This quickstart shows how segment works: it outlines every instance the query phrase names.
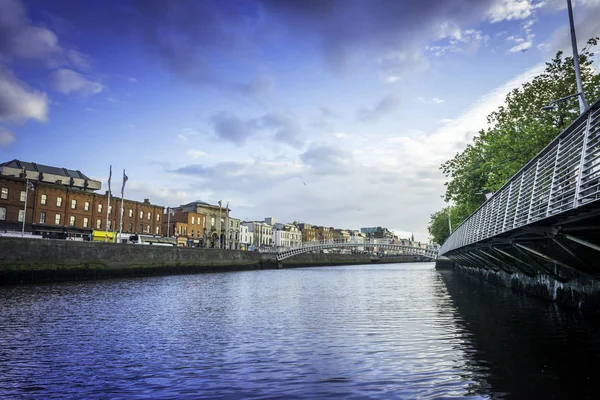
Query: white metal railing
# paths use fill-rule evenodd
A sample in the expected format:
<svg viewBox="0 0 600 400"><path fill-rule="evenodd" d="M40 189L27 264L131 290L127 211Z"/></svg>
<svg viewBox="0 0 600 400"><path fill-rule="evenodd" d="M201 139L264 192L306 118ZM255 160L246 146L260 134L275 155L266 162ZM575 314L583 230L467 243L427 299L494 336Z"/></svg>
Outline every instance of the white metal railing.
<svg viewBox="0 0 600 400"><path fill-rule="evenodd" d="M352 244L366 247L387 244L391 244L402 245L407 240L381 239L366 238L358 239L349 238L351 239L337 239L302 242L300 245L287 247L279 246L268 247L259 249L259 252L272 253L279 253L285 251L313 247L325 244L327 245L336 244ZM418 247L412 244L407 244L407 246ZM425 245L423 249L427 248Z"/></svg>
<svg viewBox="0 0 600 400"><path fill-rule="evenodd" d="M498 191L460 225L440 248L439 255L495 236L508 231L525 226L541 219L556 215L600 199L600 99L575 121L518 172Z"/></svg>

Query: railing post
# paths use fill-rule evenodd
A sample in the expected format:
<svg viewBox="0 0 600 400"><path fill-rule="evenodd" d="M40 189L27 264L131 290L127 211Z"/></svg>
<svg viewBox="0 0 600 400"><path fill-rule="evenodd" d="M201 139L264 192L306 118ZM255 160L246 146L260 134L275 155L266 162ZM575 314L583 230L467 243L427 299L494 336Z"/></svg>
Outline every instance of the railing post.
<svg viewBox="0 0 600 400"><path fill-rule="evenodd" d="M537 159L536 163L536 167L532 189L530 201L528 209L526 224L530 223L531 217L531 212L534 199L535 192L537 184L539 170L539 166L541 157Z"/></svg>
<svg viewBox="0 0 600 400"><path fill-rule="evenodd" d="M553 171L551 180L547 209L546 207L545 217L549 216L552 199L553 191L556 177L557 173L557 166L558 160L560 156L561 145L563 140L560 138L558 143L557 148L556 154L554 162Z"/></svg>
<svg viewBox="0 0 600 400"><path fill-rule="evenodd" d="M585 162L585 158L587 154L588 142L588 137L589 137L592 114L589 110L588 113L583 141L582 150L576 183L575 194L574 199L573 208L577 208L579 205L579 197L581 189L582 173Z"/></svg>
<svg viewBox="0 0 600 400"><path fill-rule="evenodd" d="M510 208L510 203L512 192L513 185L514 181L511 180L509 187L509 188L505 210L503 219L503 223L501 232L504 232L506 229L506 220L509 208Z"/></svg>
<svg viewBox="0 0 600 400"><path fill-rule="evenodd" d="M516 199L515 212L514 218L513 220L512 227L515 227L516 222L518 215L518 211L519 201L522 189L523 180L525 175L525 171L522 171L520 180L519 187Z"/></svg>

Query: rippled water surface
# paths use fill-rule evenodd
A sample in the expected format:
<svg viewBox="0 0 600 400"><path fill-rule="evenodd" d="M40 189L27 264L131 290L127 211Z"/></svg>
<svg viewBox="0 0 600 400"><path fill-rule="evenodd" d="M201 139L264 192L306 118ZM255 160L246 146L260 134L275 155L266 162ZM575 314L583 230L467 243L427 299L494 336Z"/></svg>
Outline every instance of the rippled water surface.
<svg viewBox="0 0 600 400"><path fill-rule="evenodd" d="M99 398L419 398L464 397L572 398L593 397L600 342L596 323L557 309L553 305L520 297L448 271L436 271L431 264L389 264L205 274L43 285L0 287L0 398Z"/></svg>

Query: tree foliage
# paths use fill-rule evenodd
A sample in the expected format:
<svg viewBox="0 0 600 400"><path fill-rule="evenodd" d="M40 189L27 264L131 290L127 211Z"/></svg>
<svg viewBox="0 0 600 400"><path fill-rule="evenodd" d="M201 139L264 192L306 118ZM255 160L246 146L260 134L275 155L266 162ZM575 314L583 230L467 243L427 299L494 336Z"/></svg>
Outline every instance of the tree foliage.
<svg viewBox="0 0 600 400"><path fill-rule="evenodd" d="M546 68L542 73L520 87L511 91L507 96L503 105L486 117L488 125L474 137L472 142L463 151L441 165L441 169L447 178L445 200L455 204L452 208L461 219L457 219L457 224L463 220L486 200L484 193L497 191L513 175L570 124L580 113L577 96L558 103L553 111L541 111L542 106L550 105L553 101L577 92L573 61L573 57L563 57L563 52L558 52L553 60L546 63ZM579 58L583 87L586 99L591 103L600 98L600 75L593 68L593 54L590 49L597 44L599 38L589 39ZM448 207L431 216L429 231L435 242L442 243L448 237L448 226L445 235L441 216L446 215L446 226Z"/></svg>

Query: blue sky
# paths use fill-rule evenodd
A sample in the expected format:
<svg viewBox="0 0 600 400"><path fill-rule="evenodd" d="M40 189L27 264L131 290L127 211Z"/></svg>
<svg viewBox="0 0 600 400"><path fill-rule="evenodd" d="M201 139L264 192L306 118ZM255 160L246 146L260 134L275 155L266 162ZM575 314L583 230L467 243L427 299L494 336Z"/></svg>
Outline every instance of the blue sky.
<svg viewBox="0 0 600 400"><path fill-rule="evenodd" d="M429 215L442 207L443 181L438 165L462 149L477 131L485 127L485 116L501 104L506 93L536 75L559 48L571 55L565 1L510 0L384 1L329 0L289 1L115 1L97 2L0 0L0 160L17 159L73 168L106 182L111 163L116 176L125 167L129 178L126 196L135 199L150 198L152 202L172 207L196 199L229 201L235 217L258 220L271 215L279 221L298 221L347 228L384 225L405 237L414 232L416 239L426 240ZM579 44L600 33L600 0L574 0Z"/></svg>

